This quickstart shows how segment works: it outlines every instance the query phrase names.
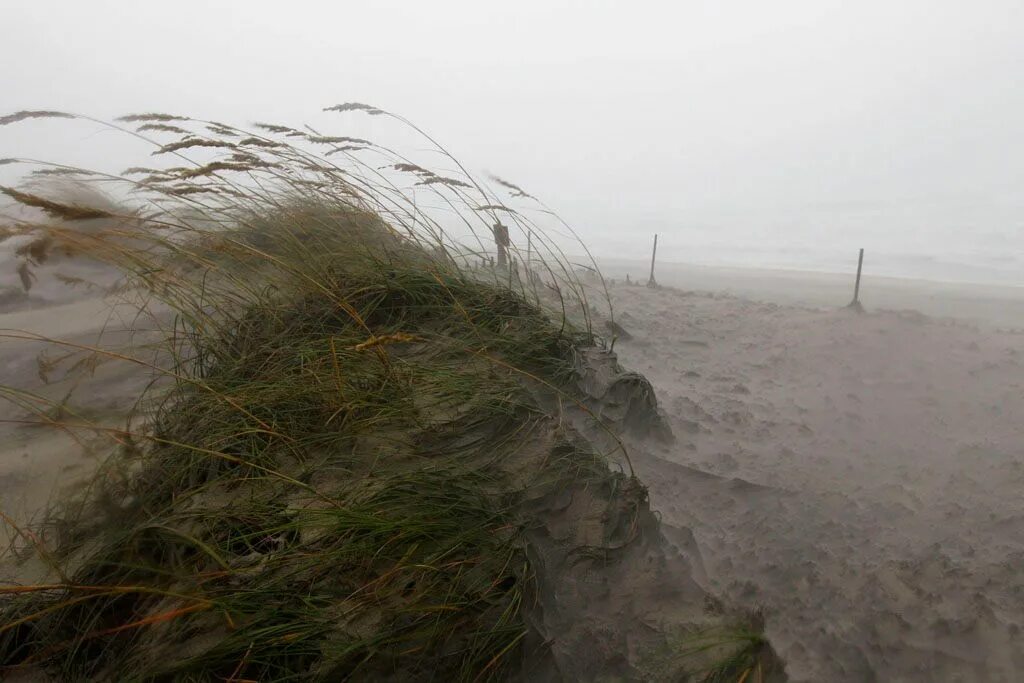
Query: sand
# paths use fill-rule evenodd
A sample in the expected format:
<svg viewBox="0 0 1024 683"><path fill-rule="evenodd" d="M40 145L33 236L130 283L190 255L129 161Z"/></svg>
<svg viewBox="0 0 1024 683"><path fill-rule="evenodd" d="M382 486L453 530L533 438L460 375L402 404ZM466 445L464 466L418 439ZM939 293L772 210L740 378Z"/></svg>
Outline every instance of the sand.
<svg viewBox="0 0 1024 683"><path fill-rule="evenodd" d="M615 285L612 290L619 321L634 337L615 343L622 364L649 377L677 439L671 444L632 437L634 463L668 535L695 563L694 574L706 589L744 609L763 608L769 637L795 680L906 681L934 680L1003 681L1024 669L1024 646L1018 634L1024 618L1024 510L1020 502L1024 478L1024 333L1024 294L1017 290L866 279L863 295L869 312L861 316L839 308L849 297L849 277L665 266L658 272L661 283L720 290L716 294ZM74 485L91 473L98 455L57 432L7 422L0 425L0 507L20 521L39 515L56 487ZM103 328L106 340L126 341L134 320L99 299L76 292L74 302L52 305L54 300L12 304L0 316L0 328L28 330L91 344ZM111 425L130 409L148 377L137 365L109 363L78 385L70 404ZM0 382L61 398L71 386L56 372L48 385L37 375L37 342L2 340L0 344ZM4 403L0 420L23 419L25 411ZM958 315L969 323L927 317Z"/></svg>
<svg viewBox="0 0 1024 683"><path fill-rule="evenodd" d="M1019 286L963 282L939 282L906 278L882 277L873 273L870 253L864 266L861 290L861 300L872 309L909 310L940 318L952 318L990 329L1007 328L1024 330L1024 272ZM660 262L656 266L656 280L662 285L691 290L710 291L784 305L833 308L847 304L853 296L856 262L851 263L849 273L835 273L792 270L726 267ZM609 260L601 262L603 273L617 280L624 280L627 274L646 282L650 267L650 261Z"/></svg>
<svg viewBox="0 0 1024 683"><path fill-rule="evenodd" d="M145 366L98 355L92 371L68 373L76 362L89 362L90 352L27 338L37 334L82 346L116 350L120 353L151 360L154 353L145 346L156 338L129 305L116 305L100 297L82 298L73 295L73 302L0 312L0 385L17 389L20 395L4 391L0 401L0 508L20 524L38 517L62 490L72 488L89 478L111 445L110 438L101 432L61 429L61 425L89 422L99 426L121 428L152 377ZM47 399L63 408L36 402L22 392ZM37 425L42 420L54 420L55 427ZM10 536L10 529L0 531L0 540ZM43 414L25 407L34 404L43 410ZM59 361L46 369L46 361Z"/></svg>
<svg viewBox="0 0 1024 683"><path fill-rule="evenodd" d="M623 364L649 376L678 439L666 448L637 443L637 468L667 526L692 530L703 558L709 589L741 604L765 608L768 635L794 680L905 681L937 680L1007 681L1024 668L1024 646L1018 634L1024 619L1024 512L1021 505L1024 469L1024 333L984 331L966 324L932 319L919 313L800 308L724 295L618 285L612 290L619 321L634 338L615 345Z"/></svg>

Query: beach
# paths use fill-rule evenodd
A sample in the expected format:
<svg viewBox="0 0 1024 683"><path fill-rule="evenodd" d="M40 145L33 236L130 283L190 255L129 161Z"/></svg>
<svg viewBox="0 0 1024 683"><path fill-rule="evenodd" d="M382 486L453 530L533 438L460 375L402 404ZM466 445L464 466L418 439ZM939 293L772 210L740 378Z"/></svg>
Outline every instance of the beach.
<svg viewBox="0 0 1024 683"><path fill-rule="evenodd" d="M114 303L100 296L81 297L76 293L64 293L64 303L24 304L16 310L0 313L0 368L5 400L0 401L0 497L4 512L19 524L38 521L48 506L60 499L61 494L88 480L113 444L110 432L71 429L74 424L89 422L104 428L120 429L153 378L150 366L154 349L148 348L158 337L132 306ZM127 359L91 354L92 348L116 351ZM49 290L57 301L62 301L60 289ZM5 529L5 536L12 536L11 529ZM82 372L84 364L95 364Z"/></svg>
<svg viewBox="0 0 1024 683"><path fill-rule="evenodd" d="M1024 271L1018 283L1003 283L937 280L879 275L873 272L873 263L869 252L865 258L860 295L861 302L873 310L903 310L914 311L936 318L948 318L992 329L1001 328L1024 329ZM729 294L756 301L801 307L835 308L849 303L853 298L857 255L853 252L848 272L754 267L717 266L661 261L656 262L656 279L659 284L679 289ZM629 275L633 281L647 283L651 261L612 259L598 259L604 276L620 281Z"/></svg>
<svg viewBox="0 0 1024 683"><path fill-rule="evenodd" d="M1024 606L1024 584L1018 569L1024 553L1024 533L1019 502L1024 470L1024 333L991 329L1015 320L977 320L981 313L1002 305L973 291L957 290L975 324L904 310L876 310L868 303L879 299L898 309L928 291L936 311L948 285L862 286L867 313L842 308L840 278L808 277L799 288L800 275L662 268L661 283L687 275L694 288L727 279L734 294L614 285L611 290L619 323L633 336L615 344L622 363L649 377L678 439L674 445L644 451L637 468L667 526L693 531L712 591L766 612L767 633L793 680L1004 681L1024 666L1024 651L1018 638ZM832 297L833 306L779 305L768 300L820 302Z"/></svg>
<svg viewBox="0 0 1024 683"><path fill-rule="evenodd" d="M1017 639L1024 611L1024 580L1017 569L1024 553L1019 497L1024 478L1024 348L1024 303L1010 289L864 278L861 315L843 307L850 295L850 276L665 265L658 269L659 289L624 284L620 267L608 266L616 319L629 334L614 343L621 365L649 377L676 439L667 445L635 435L627 439L640 480L647 485L667 538L696 559L694 574L705 589L741 610L762 610L768 639L784 660L791 680L1007 680L1024 665L1024 650ZM33 418L20 406L5 402L0 472L0 495L7 513L20 522L37 519L58 491L87 480L103 451L54 431L20 423ZM27 331L84 345L131 342L134 319L96 296L39 307L25 306L0 314L0 329ZM65 406L111 425L128 413L150 376L145 365L110 361L75 386ZM3 339L4 381L61 401L73 385L57 371L45 378L39 371L40 341Z"/></svg>

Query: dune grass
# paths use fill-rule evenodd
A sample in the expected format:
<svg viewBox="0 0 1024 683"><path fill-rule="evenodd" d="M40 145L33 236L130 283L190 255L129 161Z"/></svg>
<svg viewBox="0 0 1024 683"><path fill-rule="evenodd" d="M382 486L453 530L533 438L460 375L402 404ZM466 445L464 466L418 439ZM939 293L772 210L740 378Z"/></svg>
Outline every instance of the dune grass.
<svg viewBox="0 0 1024 683"><path fill-rule="evenodd" d="M518 499L531 486L600 471L598 456L557 456L524 473L513 467L532 435L546 420L533 394L564 392L574 371L574 348L596 342L588 330L590 308L568 262L530 225L530 256L503 270L488 266L485 214L518 217L473 181L442 176L400 160L390 165L433 191L461 222L458 240L372 165L354 160L346 170L301 147L216 123L157 148L161 156L198 148L224 150L230 157L167 170L133 169L119 176L65 168L67 177L128 187L137 206L119 212L45 196L37 186L3 190L13 200L57 220L20 218L12 231L31 239L20 251L26 274L58 253L96 258L123 270L122 292L142 297L142 310L166 330L164 354L142 426L111 432L119 450L86 494L53 511L41 532L57 582L3 588L0 660L8 668L38 667L63 680L385 680L482 680L506 676L526 631L521 613L533 579L526 559ZM280 134L351 156L350 145L382 153L368 142L275 128ZM150 132L170 130L162 114L127 117ZM81 353L114 356L116 351L80 349ZM22 396L26 408L44 404Z"/></svg>
<svg viewBox="0 0 1024 683"><path fill-rule="evenodd" d="M41 526L18 530L22 553L36 553L51 575L37 583L0 587L0 671L44 671L57 680L437 680L501 680L516 675L531 658L526 618L538 592L525 532L538 524L523 501L581 483L616 491L622 478L550 408L569 404L588 413L577 383L579 350L604 342L593 331L593 311L609 303L592 301L563 249L575 236L563 222L544 230L436 147L453 171L434 172L383 146L361 139L263 122L244 130L227 124L156 113L129 115L114 123L41 110L1 117L0 125L50 118L97 123L152 142L154 158L173 161L113 173L24 159L2 160L30 168L28 185L0 188L24 212L10 212L4 235L21 239L19 272L27 290L42 266L57 258L88 258L111 265L124 276L115 291L163 334L158 361L132 357L155 381L124 429L102 426L17 387L1 392L52 427L107 435L114 452L87 491L51 510ZM129 352L54 340L67 363L89 368ZM753 665L739 649L704 671L715 681L747 677ZM490 226L499 221L512 226L511 262L495 268ZM401 118L368 105L349 103L327 109L341 113ZM513 182L493 178L513 199L537 201ZM629 456L612 434L626 468Z"/></svg>
<svg viewBox="0 0 1024 683"><path fill-rule="evenodd" d="M135 471L115 494L79 502L53 520L67 584L17 594L0 629L0 654L7 665L46 664L68 679L239 676L262 681L309 675L328 681L343 676L454 680L500 676L524 631L520 608L531 581L515 506L519 487L497 461L512 459L542 417L524 385L524 376L562 387L573 370L572 349L581 339L508 289L479 281L385 235L377 254L333 253L353 236L345 221L367 230L359 215L339 215L325 232L296 233L297 222L261 225L250 241L235 233L225 239L283 260L278 239L316 244L317 261L288 276L275 265L244 306L217 299L217 311L189 324L177 345L175 385L164 394L140 445L122 458ZM217 279L235 280L267 265L238 258L223 274L205 274L207 307Z"/></svg>

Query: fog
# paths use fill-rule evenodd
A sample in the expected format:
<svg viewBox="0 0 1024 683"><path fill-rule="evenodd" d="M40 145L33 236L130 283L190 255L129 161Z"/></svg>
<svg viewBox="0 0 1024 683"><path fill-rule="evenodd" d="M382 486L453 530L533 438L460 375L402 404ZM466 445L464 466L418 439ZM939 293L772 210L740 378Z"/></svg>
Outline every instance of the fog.
<svg viewBox="0 0 1024 683"><path fill-rule="evenodd" d="M209 679L256 680L490 677L514 680L1015 681L1024 669L1024 153L1024 2L1020 0L802 0L422 2L7 0L0 10L0 118L0 159L0 437L0 678ZM440 142L475 177L501 176L544 201L477 194L431 141L393 117L323 108L355 101L403 115ZM98 122L152 111L196 117L181 126L214 138L148 141ZM260 121L311 131L260 128L281 145L218 130L211 120L241 127ZM590 247L606 278L581 265L586 255L542 206L554 208ZM131 182L51 167L47 161L131 175ZM38 195L6 187L27 178ZM657 277L647 269L657 233ZM339 167L309 164L305 149Z"/></svg>
<svg viewBox="0 0 1024 683"><path fill-rule="evenodd" d="M524 1L498 4L473 2L206 2L138 3L91 0L7 3L0 26L0 106L5 112L28 108L61 109L103 117L151 109L235 122L317 123L372 138L381 124L368 117L325 118L322 107L344 101L364 101L407 116L440 140L474 172L497 172L542 197L580 231L599 256L642 257L657 231L667 260L837 270L860 245L890 274L1024 284L1024 190L1024 156L1017 152L1024 140L1024 5L1014 0L959 1L613 2ZM92 163L137 155L122 139L91 129L43 122L0 131L3 156L26 155Z"/></svg>

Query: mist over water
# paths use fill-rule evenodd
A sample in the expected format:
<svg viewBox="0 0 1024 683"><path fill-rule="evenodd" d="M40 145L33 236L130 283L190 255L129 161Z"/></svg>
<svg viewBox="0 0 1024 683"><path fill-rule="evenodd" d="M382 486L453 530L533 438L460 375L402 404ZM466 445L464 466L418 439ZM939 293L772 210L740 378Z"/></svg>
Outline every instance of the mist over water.
<svg viewBox="0 0 1024 683"><path fill-rule="evenodd" d="M969 247L921 252L900 251L882 243L866 242L865 271L874 276L955 283L966 283L1020 287L1024 286L1024 260L1019 249ZM659 261L694 265L806 271L820 273L853 273L857 267L858 247L851 245L845 247L800 245L776 246L693 244L668 243L663 236L658 249ZM646 244L646 250L634 243L624 243L610 253L640 261L650 258L651 243Z"/></svg>
<svg viewBox="0 0 1024 683"><path fill-rule="evenodd" d="M13 67L0 74L3 110L54 108L108 117L143 109L233 121L272 120L291 125L322 124L361 137L392 140L379 119L322 122L315 113L338 101L359 100L402 113L430 132L473 171L494 171L544 199L573 225L598 256L643 258L653 233L661 233L665 258L698 263L846 271L858 248L866 247L873 272L905 277L1012 284L1024 282L1018 256L1024 252L1024 154L1024 93L1018 82L1024 63L1024 4L1011 0L965 3L953 0L732 2L527 2L485 7L461 0L421 5L391 1L357 4L252 2L144 4L110 0L79 2L53 0L8 6L0 30L0 52ZM103 132L41 125L0 132L7 156L30 153L88 165L136 158L130 142Z"/></svg>
<svg viewBox="0 0 1024 683"><path fill-rule="evenodd" d="M142 471L140 488L181 503L164 525L139 518L145 552L176 557L197 586L245 586L243 576L279 574L276 554L298 549L301 569L279 573L305 583L308 575L343 577L349 565L309 561L323 539L358 535L284 527L322 501L268 493L259 524L221 504L259 498L234 479L249 454L282 436L283 481L306 489L376 481L383 462L446 475L438 459L450 447L460 475L479 447L487 495L563 459L563 431L629 456L610 455L615 486L558 484L550 501L529 496L551 528L510 519L484 541L520 527L586 563L538 557L538 576L580 569L551 599L513 601L554 619L499 650L531 664L535 651L560 652L587 665L646 653L627 637L674 635L660 616L707 618L724 606L730 624L766 634L751 647L780 656L792 681L1017 681L1024 668L1024 3L1021 0L36 1L9 4L0 13L0 507L30 519L93 474L101 451L43 427L90 415L117 437L117 454L145 458L170 452L168 476ZM348 643L376 614L341 623L334 603L319 621L300 610L293 630L264 622L250 606L279 613L277 596L316 602L308 585L274 587L271 600L245 587L242 626L258 629L258 642L235 629L198 634L227 665L217 664L217 677L268 679L245 670L279 655L289 666L315 651L299 630L330 623L330 646L357 653ZM219 604L205 598L187 608L149 603L135 615L108 622L36 612L62 626L84 627L82 644L70 647L60 628L38 642L42 656L109 656L96 637L160 642L146 662L210 652L169 646L187 627L162 625L136 640L121 631ZM150 393L166 370L151 363L93 363L97 344L149 346L169 334L176 388L195 387L216 403L191 403L192 395ZM183 418L181 433L196 441L160 451L122 444L123 418L149 434L149 404ZM456 575L488 589L521 591L525 582L477 576L476 558L447 563L448 552L414 564L432 577ZM374 608L425 592L394 570L395 593L360 575L344 612L372 587ZM150 535L158 527L192 542L192 519L204 519L202 550L164 553ZM102 509L148 515L150 506L119 484ZM127 574L100 582L86 565L68 589L140 585ZM417 640L388 639L427 673ZM424 624L455 613L438 599L424 603ZM208 501L224 519L202 513L209 477L225 475ZM150 563L119 558L102 564L120 572ZM10 574L26 586L61 587L28 574ZM496 440L489 425L527 420ZM418 493L447 492L443 481L407 487ZM586 408L586 430L574 426L572 402ZM615 510L643 510L651 530ZM91 358L72 363L58 338ZM656 282L649 282L652 242L658 236ZM636 497L586 501L596 491ZM481 678L500 657L480 656ZM592 540L629 538L621 546L590 545ZM545 366L572 386L548 384ZM734 680L755 681L752 661ZM528 388L530 401L519 406L510 396ZM864 248L864 280L853 278ZM46 630L19 626L17 638Z"/></svg>

